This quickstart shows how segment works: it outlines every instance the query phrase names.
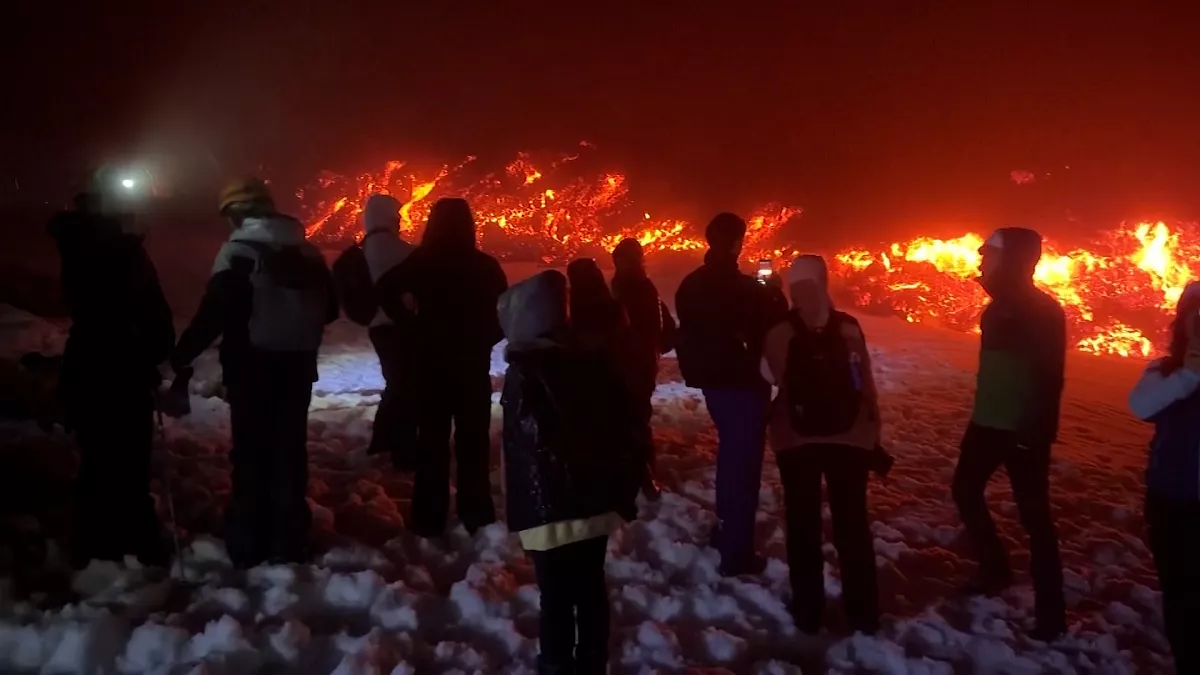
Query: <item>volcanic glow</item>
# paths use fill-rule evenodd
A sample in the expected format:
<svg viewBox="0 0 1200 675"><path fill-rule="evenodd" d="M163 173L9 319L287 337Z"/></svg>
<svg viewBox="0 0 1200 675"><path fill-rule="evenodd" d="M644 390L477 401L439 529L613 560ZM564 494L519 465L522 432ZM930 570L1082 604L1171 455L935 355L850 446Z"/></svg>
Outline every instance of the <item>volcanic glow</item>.
<svg viewBox="0 0 1200 675"><path fill-rule="evenodd" d="M435 199L445 196L467 197L480 225L480 245L502 259L539 259L546 262L564 262L579 256L603 256L625 237L638 238L649 255L704 250L702 224L659 218L632 209L625 175L608 171L591 180L577 178L562 168L581 157L577 153L538 165L523 152L501 172L468 178L475 158L431 172L406 171L406 162L389 161L380 172L349 178L325 172L314 185L297 193L306 211L308 237L325 241L348 240L362 235L360 218L365 198L376 191L395 195L403 204L400 213L402 234L415 240ZM1035 276L1040 287L1059 299L1067 312L1071 342L1085 352L1144 357L1153 355L1191 272L1188 264L1200 254L1200 238L1192 227L1171 228L1162 222L1120 226L1082 248L1066 249L1047 242ZM895 314L911 322L929 322L964 331L978 331L978 319L988 299L976 281L982 236L973 232L951 240L921 238L870 249L847 250L828 256L838 301L866 311ZM769 258L788 262L800 252L798 242L784 241L782 226L802 211L772 203L748 214L745 260Z"/></svg>

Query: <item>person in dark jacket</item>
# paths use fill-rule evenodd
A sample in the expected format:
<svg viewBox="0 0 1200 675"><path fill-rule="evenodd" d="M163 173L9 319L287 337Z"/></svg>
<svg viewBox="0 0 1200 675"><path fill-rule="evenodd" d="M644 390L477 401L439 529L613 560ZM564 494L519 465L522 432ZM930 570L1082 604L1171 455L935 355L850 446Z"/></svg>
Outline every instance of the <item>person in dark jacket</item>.
<svg viewBox="0 0 1200 675"><path fill-rule="evenodd" d="M93 559L121 562L126 554L136 556L144 565L165 566L169 558L150 491L151 458L154 442L154 391L161 381L157 366L167 360L175 338L171 311L164 297L155 268L139 237L123 232L121 216L101 213L100 195L85 193L76 198L76 210L55 215L47 227L60 252L62 289L72 320L59 379L59 395L67 426L74 429L80 456L74 510L72 564L80 570Z"/></svg>
<svg viewBox="0 0 1200 675"><path fill-rule="evenodd" d="M515 285L500 298L499 309L507 343L508 364L502 397L504 457L508 524L532 559L541 596L539 673L606 673L609 630L609 612L605 565L608 536L623 520L637 515L634 504L649 443L637 402L607 353L578 345L567 321L566 281L560 272L547 271Z"/></svg>
<svg viewBox="0 0 1200 675"><path fill-rule="evenodd" d="M981 283L992 299L981 317L981 347L975 399L971 420L964 436L952 490L968 536L979 556L979 575L968 591L992 595L1011 584L1012 576L1007 555L985 501L985 485L1000 466L1006 467L1022 524L1030 538L1031 570L1036 597L1034 638L1050 641L1066 630L1063 576L1057 534L1050 510L1049 485L1051 446L1056 441L1066 353L1065 314L1057 301L1034 286L1033 275L1042 252L1041 236L1033 230L1011 227L998 230L982 246Z"/></svg>
<svg viewBox="0 0 1200 675"><path fill-rule="evenodd" d="M421 244L404 262L380 277L377 287L382 310L395 321L410 311L403 298L410 293L416 307L416 343L419 356L418 383L420 390L416 467L410 528L421 537L436 537L444 534L449 506L450 435L453 422L457 473L457 503L459 519L470 534L496 520L490 481L491 350L502 337L495 304L508 283L499 262L476 248L474 218L465 199L443 198L433 206Z"/></svg>
<svg viewBox="0 0 1200 675"><path fill-rule="evenodd" d="M567 276L569 283L569 301L571 321L576 337L585 348L609 351L624 361L629 345L629 323L622 307L614 298L595 260L589 257L573 260L567 267Z"/></svg>
<svg viewBox="0 0 1200 675"><path fill-rule="evenodd" d="M675 294L679 324L676 348L679 364L687 385L702 390L718 434L716 493L717 527L713 540L721 554L723 574L734 575L759 571L761 560L754 552L754 526L758 504L770 387L759 370L765 333L787 315L787 301L776 282L766 288L737 268L747 224L735 214L724 213L715 217L707 226L706 237L710 247L703 266L686 276Z"/></svg>
<svg viewBox="0 0 1200 675"><path fill-rule="evenodd" d="M643 409L649 426L653 410L650 402L656 387L660 356L674 349L675 321L646 272L642 245L635 239L624 239L614 249L612 254L615 270L611 283L613 297L623 309L629 321L631 348L631 376L636 395L647 403ZM642 491L652 499L661 493L661 487L656 477L655 464L655 453L652 452L647 466L647 477Z"/></svg>
<svg viewBox="0 0 1200 675"><path fill-rule="evenodd" d="M415 341L415 314L409 310L396 319L390 318L382 309L378 309L368 328L368 334L379 359L385 384L373 425L373 433L368 452L372 454L389 454L396 468L410 471L413 467L412 460L416 453L418 396L417 373L418 350ZM361 244L371 281L376 284L385 274L401 264L416 249L400 237L400 202L390 195L375 194L368 198L364 208L364 238ZM415 303L409 295L400 299L410 309L415 309Z"/></svg>
<svg viewBox="0 0 1200 675"><path fill-rule="evenodd" d="M253 178L231 184L221 195L219 210L234 226L231 235L218 254L200 306L176 346L171 362L178 377L189 377L191 363L220 336L220 360L230 408L233 447L230 456L233 470L231 502L228 508L226 541L231 559L240 569L266 562L302 562L306 556L312 514L307 503L307 422L313 384L317 379L317 358L325 326L338 318L339 309L331 275L319 250L305 239L301 222L277 212L266 184Z"/></svg>
<svg viewBox="0 0 1200 675"><path fill-rule="evenodd" d="M1178 304L1168 355L1149 364L1129 398L1130 408L1136 416L1155 425L1146 475L1145 515L1149 544L1159 576L1165 633L1174 655L1177 673L1200 673L1200 646L1195 639L1195 622L1200 610L1200 550L1195 537L1200 530L1200 283L1192 282L1185 289Z"/></svg>

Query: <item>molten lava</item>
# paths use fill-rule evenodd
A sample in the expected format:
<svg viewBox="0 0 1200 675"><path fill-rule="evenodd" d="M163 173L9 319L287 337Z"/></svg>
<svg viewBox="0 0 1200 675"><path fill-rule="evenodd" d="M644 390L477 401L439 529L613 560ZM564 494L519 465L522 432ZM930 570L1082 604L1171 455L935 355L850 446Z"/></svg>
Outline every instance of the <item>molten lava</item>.
<svg viewBox="0 0 1200 675"><path fill-rule="evenodd" d="M502 259L535 259L558 264L579 256L603 256L626 236L639 240L648 254L704 250L702 227L681 220L661 219L632 209L625 175L609 171L590 181L571 176L562 168L580 157L576 153L539 166L523 152L500 172L469 179L467 170L475 158L431 172L405 171L406 162L389 161L381 172L349 178L325 172L314 185L297 193L306 211L308 236L322 241L347 240L361 236L360 214L367 195L378 192L395 195L403 204L400 213L402 234L415 239L435 199L445 196L467 197L478 220L482 246ZM1188 263L1200 254L1200 239L1192 228L1173 230L1163 222L1121 226L1085 247L1067 250L1047 243L1035 276L1038 286L1058 298L1067 313L1071 341L1080 351L1149 358L1161 341L1171 313L1192 273ZM831 275L840 302L864 310L898 315L910 322L935 323L963 331L978 331L979 316L989 299L976 281L982 237L974 233L948 240L921 238L872 250L845 250L830 257ZM783 241L782 227L801 210L770 203L748 215L745 260L769 258L786 263L800 253L797 244Z"/></svg>

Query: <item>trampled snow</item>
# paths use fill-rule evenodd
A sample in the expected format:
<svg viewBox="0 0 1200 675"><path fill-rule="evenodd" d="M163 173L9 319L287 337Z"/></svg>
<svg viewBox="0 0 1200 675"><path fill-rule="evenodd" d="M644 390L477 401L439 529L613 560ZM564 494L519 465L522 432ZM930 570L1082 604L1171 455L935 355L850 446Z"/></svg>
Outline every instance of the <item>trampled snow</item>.
<svg viewBox="0 0 1200 675"><path fill-rule="evenodd" d="M1123 398L1139 372L1137 362L1071 355L1060 444L1055 451L1051 494L1062 543L1071 628L1066 638L1049 646L1023 637L1033 618L1026 545L1003 474L989 488L989 498L1012 553L1019 584L999 598L959 598L954 590L975 568L959 539L960 524L948 491L973 387L974 337L890 320L864 318L881 392L886 444L898 458L891 478L872 482L870 498L885 628L875 637L845 635L835 551L827 545L828 632L816 638L799 635L787 611L789 591L778 471L768 457L759 499L758 542L769 563L761 575L722 579L708 535L713 523L715 434L700 393L683 386L674 359L666 359L655 399L655 433L665 494L661 501L641 504L640 518L612 537L607 565L614 626L610 654L615 672L821 673L1157 673L1168 669L1155 573L1142 538L1142 471L1147 430L1126 413ZM229 489L228 408L219 397L215 355L205 355L193 385L193 415L166 426L166 451L188 548L182 564L191 584L175 584L142 570L127 571L89 598L64 606L17 600L0 586L0 672L243 673L259 672L364 673L533 672L540 596L518 540L497 523L470 537L458 526L441 541L418 540L404 530L412 480L364 453L383 380L364 331L340 321L331 328L313 403L309 439L316 556L309 567L262 567L240 575L231 570L221 542L213 537ZM10 312L0 319L0 330L22 339L4 358L61 345L61 329ZM68 451L70 439L58 432L48 436L28 425L4 438L0 453ZM502 504L497 424L493 424L494 488L498 506ZM498 379L505 365L498 347L491 369Z"/></svg>

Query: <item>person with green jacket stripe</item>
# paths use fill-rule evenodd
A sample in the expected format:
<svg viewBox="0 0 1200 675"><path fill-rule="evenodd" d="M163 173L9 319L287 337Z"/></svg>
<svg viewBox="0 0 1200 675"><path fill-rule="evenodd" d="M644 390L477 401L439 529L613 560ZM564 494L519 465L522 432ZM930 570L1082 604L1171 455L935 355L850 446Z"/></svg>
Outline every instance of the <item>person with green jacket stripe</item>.
<svg viewBox="0 0 1200 675"><path fill-rule="evenodd" d="M985 485L1002 465L1009 475L1020 520L1030 539L1031 571L1035 593L1036 626L1030 637L1050 642L1066 631L1063 577L1058 538L1049 502L1050 448L1057 439L1060 402L1063 387L1066 351L1066 320L1059 301L1035 287L1033 277L1042 249L1042 237L1034 230L1012 227L996 230L981 249L981 283L992 299L981 317L981 345L976 394L970 423L961 444L961 455L954 475L953 494L968 536L979 557L979 573L969 592L994 595L1011 584L1012 574L1007 554L984 499Z"/></svg>

